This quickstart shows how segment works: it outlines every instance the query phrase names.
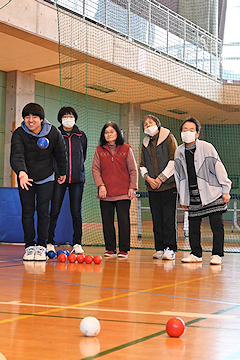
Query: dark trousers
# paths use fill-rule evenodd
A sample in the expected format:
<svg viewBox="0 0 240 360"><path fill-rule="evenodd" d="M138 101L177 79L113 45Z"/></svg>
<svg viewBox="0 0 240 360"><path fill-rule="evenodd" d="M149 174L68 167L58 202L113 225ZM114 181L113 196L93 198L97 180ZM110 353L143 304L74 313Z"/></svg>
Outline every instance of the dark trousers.
<svg viewBox="0 0 240 360"><path fill-rule="evenodd" d="M29 190L22 189L19 185L18 187L22 209L22 222L24 234L25 247L27 247L35 245L35 237L34 214L36 208L37 214L37 245L46 247L46 241L48 237L49 221L49 205L52 195L54 181L51 181L46 183L37 185L33 183L32 187L29 186Z"/></svg>
<svg viewBox="0 0 240 360"><path fill-rule="evenodd" d="M176 204L177 192L175 187L171 189L159 192L149 191L149 200L152 217L153 223L153 228L155 243L155 247L156 251L163 250L168 247L175 252L177 250L176 235Z"/></svg>
<svg viewBox="0 0 240 360"><path fill-rule="evenodd" d="M129 200L107 201L100 200L101 216L102 214L103 231L106 249L108 251L112 251L116 250L116 234L114 224L114 218L115 208L116 208L118 224L119 240L119 251L129 252L130 248L130 219L129 212L131 201Z"/></svg>
<svg viewBox="0 0 240 360"><path fill-rule="evenodd" d="M213 232L213 244L212 255L224 256L224 227L222 217L222 212L217 212L209 215L209 220L212 232ZM201 236L201 232L200 228L201 226L202 218L200 217L193 218L189 217L189 240L192 254L198 257L202 257Z"/></svg>
<svg viewBox="0 0 240 360"><path fill-rule="evenodd" d="M60 185L56 180L54 186L51 204L49 233L47 243L55 244L54 238L55 236L55 230L57 222L58 216L59 216L62 204L65 194L67 187L69 190L70 208L72 217L73 231L73 245L77 244L81 244L82 236L82 223L81 208L84 183L64 183Z"/></svg>

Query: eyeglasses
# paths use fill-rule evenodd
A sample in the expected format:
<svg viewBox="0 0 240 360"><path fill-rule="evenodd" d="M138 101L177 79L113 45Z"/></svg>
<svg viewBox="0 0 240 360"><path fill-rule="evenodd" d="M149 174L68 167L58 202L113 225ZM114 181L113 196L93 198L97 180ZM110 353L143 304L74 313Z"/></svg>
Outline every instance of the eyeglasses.
<svg viewBox="0 0 240 360"><path fill-rule="evenodd" d="M105 131L104 134L107 135L111 134L115 134L117 132L115 130L111 130L109 131Z"/></svg>

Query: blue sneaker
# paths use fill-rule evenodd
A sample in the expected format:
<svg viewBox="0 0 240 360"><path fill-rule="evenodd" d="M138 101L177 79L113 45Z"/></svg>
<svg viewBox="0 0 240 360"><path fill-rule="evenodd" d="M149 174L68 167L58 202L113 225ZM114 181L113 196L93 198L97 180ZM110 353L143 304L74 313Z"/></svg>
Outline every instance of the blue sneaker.
<svg viewBox="0 0 240 360"><path fill-rule="evenodd" d="M175 252L168 247L165 249L164 250L164 254L163 252L162 260L174 260L175 258Z"/></svg>

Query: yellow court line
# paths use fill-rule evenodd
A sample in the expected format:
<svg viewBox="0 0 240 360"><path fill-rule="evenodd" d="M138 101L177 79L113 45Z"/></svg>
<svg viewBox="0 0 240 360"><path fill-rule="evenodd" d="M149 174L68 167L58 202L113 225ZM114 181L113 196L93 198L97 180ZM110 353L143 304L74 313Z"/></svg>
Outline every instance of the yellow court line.
<svg viewBox="0 0 240 360"><path fill-rule="evenodd" d="M110 297L101 299L94 300L78 304L70 305L65 308L61 308L51 309L46 311L34 313L30 315L23 315L13 318L5 319L0 321L0 324L9 323L15 321L21 320L41 315L45 315L57 312L62 311L76 307L81 307L98 303L100 303L117 299L130 296L139 294L149 292L156 290L172 287L194 282L214 277L219 276L217 275L212 275L210 276L202 277L195 279L183 281L177 283L165 285L135 292L127 293Z"/></svg>

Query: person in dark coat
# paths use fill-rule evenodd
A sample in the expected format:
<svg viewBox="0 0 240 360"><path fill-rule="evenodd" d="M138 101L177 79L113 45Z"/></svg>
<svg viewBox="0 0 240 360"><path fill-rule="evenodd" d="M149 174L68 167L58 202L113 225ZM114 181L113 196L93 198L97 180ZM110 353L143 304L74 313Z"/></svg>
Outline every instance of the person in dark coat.
<svg viewBox="0 0 240 360"><path fill-rule="evenodd" d="M19 195L22 207L22 221L24 234L25 248L25 253L22 260L29 261L46 261L46 241L48 237L49 219L49 204L51 200L55 175L53 163L56 162L59 170L58 183L63 184L66 178L66 169L67 161L64 141L60 132L45 119L45 114L44 110L39 104L33 103L29 103L22 109L22 116L24 120L18 128L14 131L11 141L11 151L10 160L11 166L17 175ZM36 208L37 212L38 222L37 229L37 239L35 242L34 214Z"/></svg>
<svg viewBox="0 0 240 360"><path fill-rule="evenodd" d="M72 246L73 245L72 253L79 254L83 254L84 251L81 245L82 241L82 223L81 208L84 184L85 182L85 172L84 163L86 159L87 151L87 138L84 132L80 130L75 124L78 118L78 116L74 108L70 107L62 107L59 111L58 116L58 120L61 125L59 129L65 141L68 161L67 174L66 180L62 185L55 181L52 200L51 203L50 220L49 233L47 244L47 251L53 250L52 251L56 252L54 246L55 242L54 238L57 221L65 194L68 187L69 192L70 206L72 218L73 230Z"/></svg>

